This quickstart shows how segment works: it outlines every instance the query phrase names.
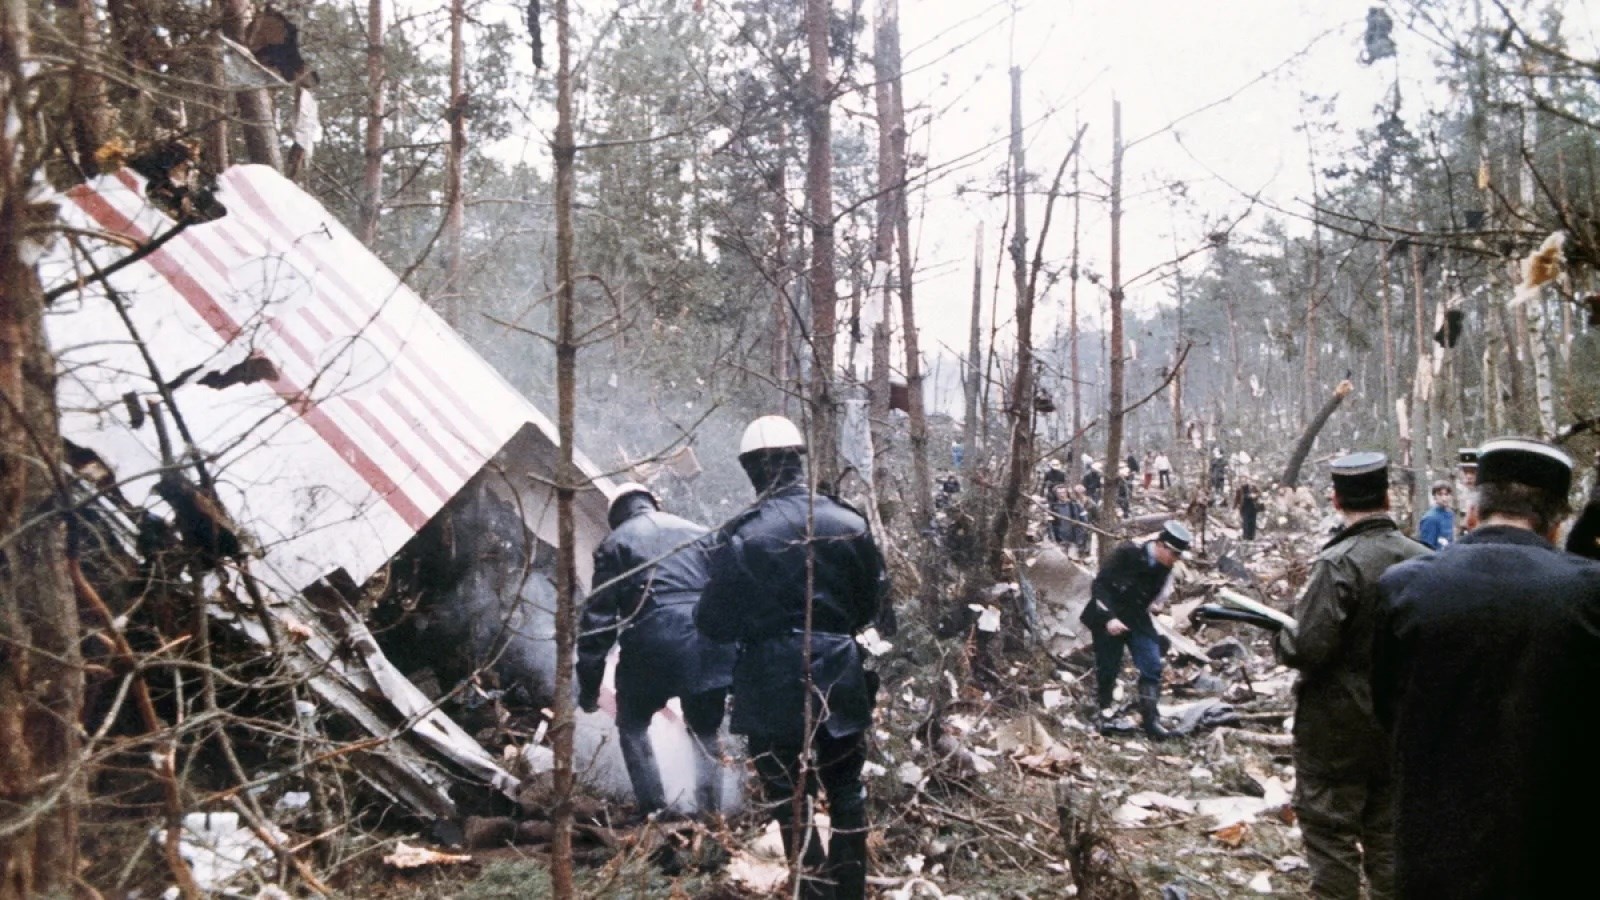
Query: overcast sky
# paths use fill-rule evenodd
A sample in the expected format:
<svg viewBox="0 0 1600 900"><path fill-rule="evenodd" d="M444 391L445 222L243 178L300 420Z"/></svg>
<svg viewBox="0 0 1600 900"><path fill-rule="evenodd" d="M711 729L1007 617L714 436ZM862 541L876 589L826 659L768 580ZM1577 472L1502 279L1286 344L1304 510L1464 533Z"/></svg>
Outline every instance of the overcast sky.
<svg viewBox="0 0 1600 900"><path fill-rule="evenodd" d="M1009 107L1009 66L1022 66L1029 168L1046 188L1078 125L1085 125L1082 190L1103 195L1110 171L1112 98L1121 100L1125 153L1124 277L1157 267L1179 250L1188 250L1201 238L1203 221L1238 218L1251 206L1245 195L1259 193L1271 203L1297 211L1309 193L1308 145L1302 131L1302 93L1338 97L1334 116L1353 130L1371 121L1371 109L1398 73L1393 60L1366 67L1359 59L1369 3L1364 0L1232 0L1222 4L1185 0L1132 0L1128 2L1035 2L1023 5L1013 21L1009 3L982 4L955 0L902 0L907 102L919 106L914 143L934 168L951 167L928 191L918 240L920 301L936 312L918 323L929 337L948 345L965 346L975 223L986 224L986 293L990 289L1005 200L967 192L967 188L995 188L1003 171ZM1086 269L1106 272L1109 244L1106 204L1086 199L1080 240ZM1053 223L1046 256L1064 262L1071 245L1070 205L1061 202ZM1157 278L1129 286L1130 303L1146 309L1169 291ZM1040 332L1053 327L1066 291L1063 283L1041 309ZM1043 200L1029 208L1029 229L1036 235L1043 219ZM1093 310L1099 296L1084 285L1079 303ZM1405 46L1407 35L1396 29L1397 42L1422 62L1423 48ZM1268 210L1258 206L1245 228L1258 227ZM1186 198L1174 205L1172 183L1185 184ZM1330 164L1331 138L1318 148L1322 164Z"/></svg>

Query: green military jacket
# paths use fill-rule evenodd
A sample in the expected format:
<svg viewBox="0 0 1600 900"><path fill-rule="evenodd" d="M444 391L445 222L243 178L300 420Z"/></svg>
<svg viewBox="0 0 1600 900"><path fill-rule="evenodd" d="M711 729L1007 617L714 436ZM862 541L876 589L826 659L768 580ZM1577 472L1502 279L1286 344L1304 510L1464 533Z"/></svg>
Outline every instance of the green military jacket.
<svg viewBox="0 0 1600 900"><path fill-rule="evenodd" d="M1370 685L1378 579L1392 565L1429 552L1423 545L1405 536L1387 515L1364 518L1340 530L1320 551L1295 611L1296 628L1280 630L1273 641L1279 661L1300 671L1296 691L1297 705L1293 731L1297 772L1330 780L1364 778L1388 769L1388 742L1374 715Z"/></svg>

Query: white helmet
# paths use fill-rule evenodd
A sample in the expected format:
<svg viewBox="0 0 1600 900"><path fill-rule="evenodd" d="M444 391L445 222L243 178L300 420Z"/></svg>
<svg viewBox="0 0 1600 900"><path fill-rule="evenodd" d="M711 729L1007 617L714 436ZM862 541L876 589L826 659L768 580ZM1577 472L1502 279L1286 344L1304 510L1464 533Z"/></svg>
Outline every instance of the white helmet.
<svg viewBox="0 0 1600 900"><path fill-rule="evenodd" d="M635 482L625 482L616 486L611 495L607 512L608 522L614 529L619 523L616 519L622 501L629 497L641 494L649 498L652 504L659 510L660 506L659 500L649 488L642 484Z"/></svg>
<svg viewBox="0 0 1600 900"><path fill-rule="evenodd" d="M775 415L768 415L756 419L747 426L741 439L739 453L741 457L748 453L765 450L788 449L803 453L805 449L805 443L798 428L786 417Z"/></svg>

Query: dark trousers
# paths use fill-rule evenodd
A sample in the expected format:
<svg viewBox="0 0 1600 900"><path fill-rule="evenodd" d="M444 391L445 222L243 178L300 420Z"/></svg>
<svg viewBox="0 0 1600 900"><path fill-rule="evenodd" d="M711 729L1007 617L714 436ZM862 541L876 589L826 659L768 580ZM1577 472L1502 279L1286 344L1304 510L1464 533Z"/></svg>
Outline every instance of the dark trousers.
<svg viewBox="0 0 1600 900"><path fill-rule="evenodd" d="M648 734L649 725L654 714L671 698L657 690L627 685L629 689L618 693L616 720L620 746L639 810L646 814L666 808L666 799L662 779ZM697 808L700 813L708 815L718 812L719 800L715 790L720 773L714 762L721 756L718 735L726 706L727 687L679 697L685 722L697 745Z"/></svg>
<svg viewBox="0 0 1600 900"><path fill-rule="evenodd" d="M1170 470L1163 470L1158 472L1160 489L1164 490L1169 487L1171 479L1171 474Z"/></svg>
<svg viewBox="0 0 1600 900"><path fill-rule="evenodd" d="M1095 629L1092 633L1096 669L1097 695L1100 706L1110 706L1116 682L1121 670L1124 646L1132 658L1142 684L1160 684L1163 668L1161 648L1157 636L1131 631L1120 636L1113 636L1102 629Z"/></svg>
<svg viewBox="0 0 1600 900"><path fill-rule="evenodd" d="M811 748L814 763L806 774L802 792L800 766L802 746L751 736L749 746L768 811L779 824L786 850L792 858L797 845L800 849L805 888L801 896L853 900L864 897L867 867L867 824L865 790L860 777L865 760L865 733L835 738L820 728ZM819 783L827 797L832 834L825 854L812 824L810 810ZM801 793L801 819L796 821L794 799Z"/></svg>
<svg viewBox="0 0 1600 900"><path fill-rule="evenodd" d="M1298 819L1311 872L1313 897L1335 900L1360 900L1362 875L1366 874L1369 900L1389 900L1395 896L1394 788L1385 772L1366 778L1331 780L1298 773L1293 804Z"/></svg>

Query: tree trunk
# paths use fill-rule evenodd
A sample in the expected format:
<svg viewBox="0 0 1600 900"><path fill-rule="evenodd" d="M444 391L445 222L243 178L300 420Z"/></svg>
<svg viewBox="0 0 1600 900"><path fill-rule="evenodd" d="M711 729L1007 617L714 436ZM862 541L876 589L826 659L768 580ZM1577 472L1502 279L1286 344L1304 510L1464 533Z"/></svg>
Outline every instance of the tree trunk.
<svg viewBox="0 0 1600 900"><path fill-rule="evenodd" d="M1120 230L1122 211L1121 185L1124 148L1122 142L1120 101L1113 101L1113 154L1110 190L1110 209L1109 364L1109 384L1107 400L1107 438L1102 497L1095 519L1103 531L1113 532L1117 518L1116 492L1122 479L1118 473L1118 462L1122 454L1124 411L1124 339L1122 309L1121 250ZM1111 541L1101 541L1097 552L1102 563L1112 551Z"/></svg>
<svg viewBox="0 0 1600 900"><path fill-rule="evenodd" d="M1314 213L1311 219L1312 231L1310 283L1307 293L1304 327L1305 335L1304 378L1303 396L1305 400L1305 409L1309 409L1317 385L1318 335L1317 309L1323 293L1321 281L1323 249L1317 217ZM1313 209L1317 207L1319 193L1316 162L1311 129L1308 124L1305 131L1307 137L1308 167L1312 185Z"/></svg>
<svg viewBox="0 0 1600 900"><path fill-rule="evenodd" d="M782 413L787 414L790 394L790 348L789 344L790 306L790 275L791 269L788 226L789 208L787 193L786 161L780 153L769 179L772 196L772 250L770 263L773 271L774 305L773 340L771 350L771 370L774 382L779 387ZM781 122L777 126L776 144L779 148L786 146L787 130Z"/></svg>
<svg viewBox="0 0 1600 900"><path fill-rule="evenodd" d="M977 446L980 390L983 372L982 335L982 302L983 227L980 220L975 230L974 243L972 296L967 369L965 385L965 416L962 433L963 463L963 480L970 490L973 486L972 475L977 471L979 454Z"/></svg>
<svg viewBox="0 0 1600 900"><path fill-rule="evenodd" d="M383 186L383 138L386 113L386 76L384 60L385 29L383 15L383 0L368 0L366 74L368 90L363 152L363 172L357 233L361 241L372 248L378 238Z"/></svg>
<svg viewBox="0 0 1600 900"><path fill-rule="evenodd" d="M17 127L0 128L0 337L0 535L6 536L0 544L0 900L65 895L77 872L77 808L83 798L78 727L83 696L77 612L66 571L64 526L60 516L40 513L59 503L54 477L61 469L59 419L55 401L55 368L43 332L44 301L36 273L27 259L38 251L25 246L27 228L42 216L27 198L38 162L23 64L28 55L27 5L21 0L0 0L0 118Z"/></svg>
<svg viewBox="0 0 1600 900"><path fill-rule="evenodd" d="M929 463L928 432L919 342L913 296L913 262L910 243L906 145L907 140L901 74L901 57L898 27L898 0L883 0L884 17L880 27L883 37L879 55L885 60L890 84L890 136L892 171L892 190L896 197L894 205L899 253L899 282L908 400L909 437L912 462L913 521L919 533L931 524L932 481Z"/></svg>
<svg viewBox="0 0 1600 900"><path fill-rule="evenodd" d="M1383 349L1383 409L1386 414L1379 417L1379 421L1388 422L1386 411L1392 407L1394 400L1395 352L1392 319L1391 273L1390 260L1394 247L1392 243L1385 243L1380 251L1379 266L1379 317L1381 322ZM1389 192L1388 179L1386 175L1380 185L1379 211L1378 215L1380 227L1386 225L1386 214Z"/></svg>
<svg viewBox="0 0 1600 900"><path fill-rule="evenodd" d="M449 129L449 142L445 162L444 181L446 206L442 238L446 274L439 296L444 317L452 327L459 328L462 322L462 290L464 207L463 182L463 163L466 150L466 120L469 101L464 88L464 0L450 0L450 34L451 50L449 70L450 104L446 113Z"/></svg>
<svg viewBox="0 0 1600 900"><path fill-rule="evenodd" d="M1432 413L1432 393L1433 371L1429 364L1426 322L1426 302L1421 261L1421 248L1413 242L1410 252L1412 279L1416 366L1411 399L1411 414L1413 439L1411 444L1413 472L1427 472L1431 466L1430 425ZM1412 478L1410 492L1412 506L1416 501L1416 478Z"/></svg>
<svg viewBox="0 0 1600 900"><path fill-rule="evenodd" d="M574 464L576 359L578 349L575 322L575 261L573 213L576 144L574 139L570 25L568 0L554 0L558 52L556 113L557 121L552 143L556 237L556 369L559 453L556 482L558 539L556 575L554 719L551 731L553 754L554 829L551 866L553 894L560 900L574 898L572 846L574 774L574 701L572 680L575 661L577 569L575 551L574 501L578 475Z"/></svg>
<svg viewBox="0 0 1600 900"><path fill-rule="evenodd" d="M71 81L71 122L72 144L77 166L88 175L98 174L96 152L109 137L116 115L108 104L105 80L91 63L104 55L103 30L93 0L72 0L70 12L63 16L66 33L79 51L74 57Z"/></svg>
<svg viewBox="0 0 1600 900"><path fill-rule="evenodd" d="M834 486L838 477L837 422L836 400L833 388L837 315L832 197L831 92L829 81L829 28L831 7L828 0L807 0L805 20L809 66L806 78L807 125L808 129L807 207L812 239L809 280L813 327L812 332L811 413L812 437L809 446L813 472L818 482Z"/></svg>
<svg viewBox="0 0 1600 900"><path fill-rule="evenodd" d="M1316 438L1334 412L1353 389L1351 381L1342 381L1306 426L1290 457L1279 482L1281 486L1292 487L1297 485L1301 469L1315 442Z"/></svg>
<svg viewBox="0 0 1600 900"><path fill-rule="evenodd" d="M901 195L894 187L897 180L893 136L894 127L892 87L893 70L889 60L889 28L892 23L891 0L880 0L874 38L874 95L877 131L877 195L875 199L875 230L869 282L869 302L881 302L881 315L873 335L871 406L875 447L881 447L877 432L887 424L889 412L890 370L890 338L893 304L893 293L889 275L893 262L893 252L899 217L894 206Z"/></svg>
<svg viewBox="0 0 1600 900"><path fill-rule="evenodd" d="M1080 190L1081 154L1074 161L1072 182L1073 202L1073 224L1069 292L1069 323L1068 336L1072 407L1072 431L1070 445L1070 458L1065 471L1073 471L1081 459L1083 443L1082 431L1081 370L1078 289L1080 278L1081 194Z"/></svg>
<svg viewBox="0 0 1600 900"><path fill-rule="evenodd" d="M266 88L238 91L235 101L238 105L248 162L266 165L280 171L284 168L278 141L272 97ZM222 0L222 25L224 35L241 44L249 44L246 32L251 14L250 0Z"/></svg>
<svg viewBox="0 0 1600 900"><path fill-rule="evenodd" d="M1027 175L1025 165L1021 102L1022 70L1014 66L1011 70L1011 159L1014 226L1010 246L1013 267L1017 325L1016 354L1007 413L1009 432L1009 455L1003 491L994 521L988 563L993 576L1001 579L1005 548L1019 542L1023 527L1023 503L1024 483L1032 473L1031 432L1033 397L1033 363L1031 341L1032 299L1028 292L1026 206Z"/></svg>

